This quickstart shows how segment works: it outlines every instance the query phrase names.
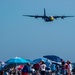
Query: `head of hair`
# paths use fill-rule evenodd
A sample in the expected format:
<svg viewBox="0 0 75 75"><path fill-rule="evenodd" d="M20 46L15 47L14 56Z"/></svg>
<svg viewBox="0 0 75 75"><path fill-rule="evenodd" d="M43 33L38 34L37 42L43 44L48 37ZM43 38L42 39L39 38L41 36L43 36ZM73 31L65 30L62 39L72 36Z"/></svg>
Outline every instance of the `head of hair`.
<svg viewBox="0 0 75 75"><path fill-rule="evenodd" d="M42 60L42 64L45 64L44 60L43 62Z"/></svg>
<svg viewBox="0 0 75 75"><path fill-rule="evenodd" d="M30 66L30 63L25 64L29 66Z"/></svg>

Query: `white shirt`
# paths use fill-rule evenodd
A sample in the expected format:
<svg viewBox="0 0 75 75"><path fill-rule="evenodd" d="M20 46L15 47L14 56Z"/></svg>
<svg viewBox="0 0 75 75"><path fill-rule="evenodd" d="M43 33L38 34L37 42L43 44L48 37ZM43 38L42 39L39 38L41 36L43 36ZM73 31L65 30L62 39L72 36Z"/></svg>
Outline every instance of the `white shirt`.
<svg viewBox="0 0 75 75"><path fill-rule="evenodd" d="M46 67L46 66L47 65L44 64L40 65L40 67L41 71L45 71Z"/></svg>
<svg viewBox="0 0 75 75"><path fill-rule="evenodd" d="M70 73L72 70L72 64L69 64L68 67L70 69Z"/></svg>

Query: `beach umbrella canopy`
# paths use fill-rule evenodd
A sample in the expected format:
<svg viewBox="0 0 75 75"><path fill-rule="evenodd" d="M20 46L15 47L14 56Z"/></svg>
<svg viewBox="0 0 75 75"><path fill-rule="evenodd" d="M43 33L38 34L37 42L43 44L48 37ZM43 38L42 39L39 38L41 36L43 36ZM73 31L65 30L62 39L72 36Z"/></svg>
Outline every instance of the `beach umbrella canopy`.
<svg viewBox="0 0 75 75"><path fill-rule="evenodd" d="M42 61L46 62L45 61L48 59L44 58L38 58L33 60L34 64L38 63Z"/></svg>
<svg viewBox="0 0 75 75"><path fill-rule="evenodd" d="M27 59L27 61L31 64L33 64L33 60Z"/></svg>
<svg viewBox="0 0 75 75"><path fill-rule="evenodd" d="M47 56L42 56L52 61L59 62L61 62L61 58L55 55L45 55Z"/></svg>
<svg viewBox="0 0 75 75"><path fill-rule="evenodd" d="M8 70L13 67L15 67L19 65L29 63L26 59L19 57L16 57L12 58L8 60L5 62L7 64L4 66L4 70Z"/></svg>
<svg viewBox="0 0 75 75"><path fill-rule="evenodd" d="M46 58L38 58L34 60L33 59L34 64L38 63L42 61L44 61L46 64L46 62L50 62L51 63L51 61L50 61Z"/></svg>
<svg viewBox="0 0 75 75"><path fill-rule="evenodd" d="M29 62L25 59L20 57L15 57L13 58L12 58L6 61L5 63L10 64L24 64Z"/></svg>

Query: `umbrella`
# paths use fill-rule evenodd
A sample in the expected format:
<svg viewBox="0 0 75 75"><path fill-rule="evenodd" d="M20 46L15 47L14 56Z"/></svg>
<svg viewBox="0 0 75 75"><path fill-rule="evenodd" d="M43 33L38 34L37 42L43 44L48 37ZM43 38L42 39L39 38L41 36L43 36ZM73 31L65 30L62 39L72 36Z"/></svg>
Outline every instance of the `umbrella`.
<svg viewBox="0 0 75 75"><path fill-rule="evenodd" d="M42 56L52 61L57 62L61 62L61 58L55 55L45 55L47 56Z"/></svg>
<svg viewBox="0 0 75 75"><path fill-rule="evenodd" d="M24 64L29 62L25 59L20 57L15 57L13 58L12 58L6 61L5 63L10 64Z"/></svg>
<svg viewBox="0 0 75 75"><path fill-rule="evenodd" d="M52 62L46 58L38 58L34 60L33 59L34 64L38 63L42 61L44 61L46 64L47 62L50 63Z"/></svg>
<svg viewBox="0 0 75 75"><path fill-rule="evenodd" d="M31 64L33 64L33 61L29 59L26 60Z"/></svg>
<svg viewBox="0 0 75 75"><path fill-rule="evenodd" d="M8 60L4 63L6 63L5 67L7 68L8 66L9 68L19 66L17 65L29 63L26 59L19 57L15 57L13 58L12 58Z"/></svg>
<svg viewBox="0 0 75 75"><path fill-rule="evenodd" d="M16 57L12 58L8 60L5 62L6 64L4 68L6 70L10 69L11 67L15 67L19 65L29 63L26 59L19 57Z"/></svg>
<svg viewBox="0 0 75 75"><path fill-rule="evenodd" d="M48 60L45 58L38 58L33 60L34 64L38 63L42 61L44 61L44 62Z"/></svg>

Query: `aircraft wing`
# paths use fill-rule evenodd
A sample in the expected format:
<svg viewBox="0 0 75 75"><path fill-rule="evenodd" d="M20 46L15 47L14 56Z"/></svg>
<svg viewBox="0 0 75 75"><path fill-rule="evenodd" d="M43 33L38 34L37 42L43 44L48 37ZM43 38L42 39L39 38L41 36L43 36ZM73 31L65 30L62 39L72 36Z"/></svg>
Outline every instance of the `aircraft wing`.
<svg viewBox="0 0 75 75"><path fill-rule="evenodd" d="M63 19L69 17L75 17L73 16L52 16L56 19L59 18Z"/></svg>
<svg viewBox="0 0 75 75"><path fill-rule="evenodd" d="M39 18L43 18L44 16L32 15L21 15L24 16L30 17Z"/></svg>

